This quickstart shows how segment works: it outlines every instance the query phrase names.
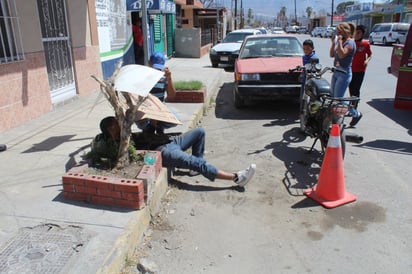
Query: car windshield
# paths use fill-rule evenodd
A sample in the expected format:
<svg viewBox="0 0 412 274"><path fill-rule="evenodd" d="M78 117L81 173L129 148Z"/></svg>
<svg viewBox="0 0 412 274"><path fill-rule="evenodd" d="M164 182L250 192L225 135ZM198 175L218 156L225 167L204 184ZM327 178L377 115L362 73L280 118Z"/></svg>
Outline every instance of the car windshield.
<svg viewBox="0 0 412 274"><path fill-rule="evenodd" d="M299 41L294 37L254 37L246 40L243 46L239 55L240 59L252 58L256 58L285 57L294 57L303 55L303 50L301 45Z"/></svg>
<svg viewBox="0 0 412 274"><path fill-rule="evenodd" d="M242 43L245 37L249 35L252 35L252 33L242 32L238 32L240 33L229 33L222 41L222 43Z"/></svg>

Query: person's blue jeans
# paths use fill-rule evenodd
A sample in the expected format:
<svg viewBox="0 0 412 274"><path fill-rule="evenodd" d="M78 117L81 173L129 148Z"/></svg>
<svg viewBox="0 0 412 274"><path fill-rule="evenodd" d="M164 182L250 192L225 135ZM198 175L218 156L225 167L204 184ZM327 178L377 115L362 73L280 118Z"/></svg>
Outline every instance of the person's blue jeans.
<svg viewBox="0 0 412 274"><path fill-rule="evenodd" d="M333 97L341 98L345 96L346 89L347 89L352 78L352 72L350 67L348 68L344 68L340 67L338 68L342 69L346 71L346 73L338 72L340 71L335 71L332 76L331 84L331 88L333 93Z"/></svg>
<svg viewBox="0 0 412 274"><path fill-rule="evenodd" d="M205 132L203 128L196 128L176 137L169 143L158 148L162 154L162 163L163 167L171 168L175 167L189 169L198 172L210 180L214 181L218 172L217 168L207 163L203 158L205 147ZM190 147L192 151L192 155L185 152Z"/></svg>
<svg viewBox="0 0 412 274"><path fill-rule="evenodd" d="M331 87L333 95L333 97L337 98L341 98L345 96L345 93L351 81L352 77L352 71L350 67L348 68L344 68L340 67L338 68L343 69L347 72L346 73L338 72L340 71L335 71L332 76ZM352 117L357 117L361 114L353 107L349 107L349 113L350 113Z"/></svg>

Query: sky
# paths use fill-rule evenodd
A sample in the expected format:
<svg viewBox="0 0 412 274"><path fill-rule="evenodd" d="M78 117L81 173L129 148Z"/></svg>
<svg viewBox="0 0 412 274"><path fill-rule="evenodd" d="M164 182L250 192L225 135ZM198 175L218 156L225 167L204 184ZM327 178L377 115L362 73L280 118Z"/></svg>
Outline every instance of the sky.
<svg viewBox="0 0 412 274"><path fill-rule="evenodd" d="M295 9L295 1L296 3L296 13L298 17L303 15L307 15L305 11L308 6L312 7L314 11L318 11L322 9L326 10L327 12L331 11L332 4L332 0L236 0L239 10L241 1L243 2L244 11L246 14L249 8L252 8L254 16L255 15L276 16L279 11L283 6L287 8L286 15L294 15ZM235 0L215 0L218 2L222 2L227 7L234 9ZM333 0L334 4L334 10L339 3L346 2L345 0ZM386 2L386 0L374 0L375 3L381 3ZM357 2L373 2L373 0L361 0Z"/></svg>

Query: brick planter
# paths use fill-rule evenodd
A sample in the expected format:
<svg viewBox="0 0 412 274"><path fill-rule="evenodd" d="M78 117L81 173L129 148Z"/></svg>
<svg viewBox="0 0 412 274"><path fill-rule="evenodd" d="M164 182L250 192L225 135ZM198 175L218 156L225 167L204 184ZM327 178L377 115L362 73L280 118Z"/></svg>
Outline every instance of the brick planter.
<svg viewBox="0 0 412 274"><path fill-rule="evenodd" d="M207 94L205 86L203 89L199 90L177 90L176 92L176 96L172 98L167 98L166 102L181 103L204 103Z"/></svg>
<svg viewBox="0 0 412 274"><path fill-rule="evenodd" d="M87 164L74 167L71 169L62 177L64 198L66 199L84 201L93 204L99 204L118 207L123 207L135 209L142 209L147 205L152 193L153 185L159 175L162 168L161 152L155 151L156 155L156 160L154 165L144 165L134 179L130 179L104 176L88 174L82 172L88 167ZM138 154L145 151L137 151Z"/></svg>

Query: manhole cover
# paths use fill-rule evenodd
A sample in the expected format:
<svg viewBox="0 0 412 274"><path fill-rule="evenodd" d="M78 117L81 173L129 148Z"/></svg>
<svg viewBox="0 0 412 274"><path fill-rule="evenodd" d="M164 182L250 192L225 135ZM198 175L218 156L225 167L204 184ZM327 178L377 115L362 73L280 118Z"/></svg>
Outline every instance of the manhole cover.
<svg viewBox="0 0 412 274"><path fill-rule="evenodd" d="M13 239L12 238L0 252L0 273L57 273L61 272L66 264L72 256L80 251L87 241L82 228L78 227L70 226L64 229L56 225L50 224L45 224L31 228L22 228Z"/></svg>

